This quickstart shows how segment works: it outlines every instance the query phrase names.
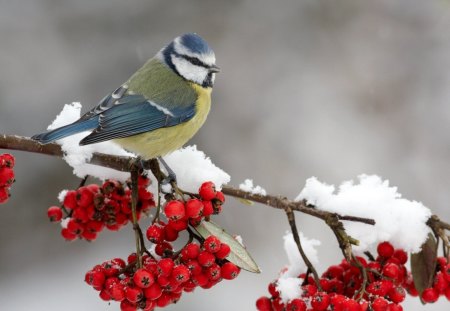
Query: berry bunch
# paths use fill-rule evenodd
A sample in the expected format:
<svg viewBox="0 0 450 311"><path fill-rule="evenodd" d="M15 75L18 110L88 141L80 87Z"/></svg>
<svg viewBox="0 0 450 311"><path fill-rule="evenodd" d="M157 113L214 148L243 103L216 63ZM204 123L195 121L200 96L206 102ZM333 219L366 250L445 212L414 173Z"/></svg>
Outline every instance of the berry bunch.
<svg viewBox="0 0 450 311"><path fill-rule="evenodd" d="M10 197L9 190L12 184L15 180L15 174L13 169L15 162L15 158L10 154L1 154L0 157L0 203L6 203Z"/></svg>
<svg viewBox="0 0 450 311"><path fill-rule="evenodd" d="M210 236L200 245L192 242L188 244L179 252L168 257L155 258L146 254L142 259L142 268L137 268L137 257L135 253L129 256L127 262L119 258L108 261L96 266L86 273L85 281L100 293L100 297L106 301L114 300L120 302L121 311L134 311L139 309L149 311L157 307L164 307L179 300L183 291L191 292L198 286L207 289L218 283L223 279L232 280L239 274L240 269L232 263L225 259L231 250L227 245L222 243L214 236Z"/></svg>
<svg viewBox="0 0 450 311"><path fill-rule="evenodd" d="M221 212L225 198L222 192L216 191L213 182L205 182L200 186L198 198L191 198L185 202L180 200L172 200L167 202L164 207L164 213L168 222L160 221L148 227L146 234L148 240L156 245L156 253L160 256L172 251L172 245L169 243L178 239L180 232L187 230L189 225L195 227L205 218L209 219L212 214L217 214Z"/></svg>
<svg viewBox="0 0 450 311"><path fill-rule="evenodd" d="M406 293L405 289L411 294L417 296L417 291L414 287L411 275L405 267L408 257L407 253L401 249L396 249L388 242L382 242L377 247L378 257L374 260L367 262L363 257L356 257L359 266L363 268L367 276L367 282L364 289L362 287L364 280L363 275L355 263L350 263L345 259L338 265L330 266L322 275L319 281L323 291L319 291L312 277L302 274L298 277L303 281L301 297L291 300L286 303L282 302L280 293L277 288L277 280L267 286L271 297L261 297L256 301L256 306L259 311L300 311L313 310L322 311L326 310L345 311L399 311L404 310L400 304L405 298ZM433 288L427 289L422 293L422 301L427 302L435 302L440 295L446 295L450 300L450 266L445 259L439 258L439 271L436 276ZM361 295L360 289L364 290Z"/></svg>
<svg viewBox="0 0 450 311"><path fill-rule="evenodd" d="M115 180L107 180L101 187L96 184L92 184L78 188L77 190L70 190L65 193L61 207L55 206L50 207L47 212L49 219L53 222L58 222L62 221L63 228L60 234L68 241L78 238L90 241L95 240L99 232L106 228L113 231L117 231L125 225L132 219L131 196L131 191L128 186ZM145 176L140 176L138 182L138 193L137 214L138 220L143 212L147 212L150 208L156 206L153 198L153 194L146 189L150 183L150 179Z"/></svg>

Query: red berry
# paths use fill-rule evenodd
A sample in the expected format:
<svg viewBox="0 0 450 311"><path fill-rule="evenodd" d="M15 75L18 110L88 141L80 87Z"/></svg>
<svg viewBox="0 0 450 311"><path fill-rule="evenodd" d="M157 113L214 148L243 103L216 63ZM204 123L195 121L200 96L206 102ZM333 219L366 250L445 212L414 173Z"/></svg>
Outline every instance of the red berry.
<svg viewBox="0 0 450 311"><path fill-rule="evenodd" d="M396 303L399 303L403 301L404 300L406 295L405 290L403 287L397 286L399 287L394 287L388 291L388 297L392 302Z"/></svg>
<svg viewBox="0 0 450 311"><path fill-rule="evenodd" d="M202 215L203 209L203 202L197 199L191 199L186 202L186 217L191 218L196 218Z"/></svg>
<svg viewBox="0 0 450 311"><path fill-rule="evenodd" d="M385 258L387 258L391 257L394 253L394 248L388 241L380 243L377 247L377 251L379 255Z"/></svg>
<svg viewBox="0 0 450 311"><path fill-rule="evenodd" d="M302 296L309 297L313 296L317 291L317 287L316 286L311 284L306 284L308 285L301 286L302 294Z"/></svg>
<svg viewBox="0 0 450 311"><path fill-rule="evenodd" d="M382 270L382 274L387 277L394 280L394 282L398 281L401 276L401 272L400 268L397 264L391 263L389 263L385 265Z"/></svg>
<svg viewBox="0 0 450 311"><path fill-rule="evenodd" d="M61 230L61 234L65 240L70 241L75 240L77 238L77 234L74 233L66 228L64 228Z"/></svg>
<svg viewBox="0 0 450 311"><path fill-rule="evenodd" d="M433 288L437 290L440 294L443 294L445 290L449 285L445 277L442 273L443 272L440 272L436 274L434 279Z"/></svg>
<svg viewBox="0 0 450 311"><path fill-rule="evenodd" d="M162 259L158 262L157 267L158 275L160 276L169 277L172 273L172 271L174 267L174 261L170 258L166 258Z"/></svg>
<svg viewBox="0 0 450 311"><path fill-rule="evenodd" d="M221 274L223 278L227 280L231 280L235 278L239 275L241 269L234 264L230 262L226 262L221 268Z"/></svg>
<svg viewBox="0 0 450 311"><path fill-rule="evenodd" d="M215 261L215 256L211 253L207 251L203 251L198 255L197 259L200 265L204 267L210 267Z"/></svg>
<svg viewBox="0 0 450 311"><path fill-rule="evenodd" d="M182 201L174 200L172 201L167 202L164 208L164 212L167 218L171 219L172 220L178 220L184 217L185 215L185 207Z"/></svg>
<svg viewBox="0 0 450 311"><path fill-rule="evenodd" d="M93 201L94 197L94 194L89 187L85 186L81 187L77 190L77 196L76 194L77 202L78 206L85 207L86 207L94 203Z"/></svg>
<svg viewBox="0 0 450 311"><path fill-rule="evenodd" d="M401 305L393 303L392 303L388 305L387 311L403 311L403 309Z"/></svg>
<svg viewBox="0 0 450 311"><path fill-rule="evenodd" d="M137 287L126 287L125 290L125 295L127 300L132 303L136 303L143 299L143 291L141 288Z"/></svg>
<svg viewBox="0 0 450 311"><path fill-rule="evenodd" d="M190 270L185 265L181 264L174 266L174 267L172 271L172 278L179 284L186 282L190 277Z"/></svg>
<svg viewBox="0 0 450 311"><path fill-rule="evenodd" d="M51 222L59 222L62 218L62 211L60 207L56 206L51 206L47 211L47 215Z"/></svg>
<svg viewBox="0 0 450 311"><path fill-rule="evenodd" d="M276 280L270 283L269 283L268 287L268 291L270 294L272 298L278 298L280 295L279 291L276 289L277 285L277 281Z"/></svg>
<svg viewBox="0 0 450 311"><path fill-rule="evenodd" d="M160 256L162 256L171 255L173 252L173 248L171 244L169 242L163 241L163 242L156 245L155 249L155 253Z"/></svg>
<svg viewBox="0 0 450 311"><path fill-rule="evenodd" d="M162 294L162 290L161 286L157 283L155 283L148 288L144 289L144 295L147 299L154 300L158 299Z"/></svg>
<svg viewBox="0 0 450 311"><path fill-rule="evenodd" d="M294 299L289 302L286 307L286 311L305 311L307 310L307 306L305 302L301 299L297 299L299 298L295 299ZM316 309L313 304L313 302L310 303L313 305L314 310L326 310L324 309Z"/></svg>
<svg viewBox="0 0 450 311"><path fill-rule="evenodd" d="M153 194L146 189L144 188L139 188L138 191L138 196L139 200L146 201L153 199Z"/></svg>
<svg viewBox="0 0 450 311"><path fill-rule="evenodd" d="M200 252L200 247L198 244L194 243L189 243L182 249L181 253L182 259L186 261L190 259L196 259L198 256Z"/></svg>
<svg viewBox="0 0 450 311"><path fill-rule="evenodd" d="M205 182L200 186L199 190L199 194L203 200L210 201L216 197L216 193L215 186L213 182Z"/></svg>
<svg viewBox="0 0 450 311"><path fill-rule="evenodd" d="M122 300L120 304L120 310L123 311L135 311L137 310L137 306L133 303L126 300Z"/></svg>
<svg viewBox="0 0 450 311"><path fill-rule="evenodd" d="M273 310L272 306L271 301L268 297L263 296L259 298L258 298L256 302L256 307L258 311L271 311Z"/></svg>
<svg viewBox="0 0 450 311"><path fill-rule="evenodd" d="M211 235L205 239L203 246L205 249L207 251L211 253L215 253L219 251L221 246L221 241L215 236Z"/></svg>
<svg viewBox="0 0 450 311"><path fill-rule="evenodd" d="M10 154L7 153L0 155L0 167L4 167L13 168L15 164L15 157Z"/></svg>
<svg viewBox="0 0 450 311"><path fill-rule="evenodd" d="M119 283L115 283L117 284L112 285L108 290L110 294L112 299L116 301L121 301L125 299L125 297L124 286Z"/></svg>
<svg viewBox="0 0 450 311"><path fill-rule="evenodd" d="M67 192L64 198L63 203L64 206L69 209L75 209L77 206L77 201L76 197L77 195L76 191L75 191L72 190Z"/></svg>
<svg viewBox="0 0 450 311"><path fill-rule="evenodd" d="M437 301L439 297L439 295L438 291L433 288L426 288L422 293L421 297L424 303L433 303Z"/></svg>
<svg viewBox="0 0 450 311"><path fill-rule="evenodd" d="M154 282L154 277L152 273L143 268L141 268L136 271L133 277L133 280L136 285L140 288L147 288L151 286Z"/></svg>
<svg viewBox="0 0 450 311"><path fill-rule="evenodd" d="M360 306L358 302L357 302L353 299L345 299L347 300L343 300L340 305L341 307L340 309L336 309L336 310L343 311L360 311Z"/></svg>
<svg viewBox="0 0 450 311"><path fill-rule="evenodd" d="M111 297L108 291L104 289L102 289L99 294L99 296L102 300L106 301L110 301L111 299Z"/></svg>
<svg viewBox="0 0 450 311"><path fill-rule="evenodd" d="M87 230L85 230L81 233L81 237L87 241L93 241L97 238L97 234L96 232L92 232Z"/></svg>
<svg viewBox="0 0 450 311"><path fill-rule="evenodd" d="M2 167L4 168L0 168L0 186L7 186L11 185L14 181L15 174L14 173L13 169L12 169L8 167Z"/></svg>
<svg viewBox="0 0 450 311"><path fill-rule="evenodd" d="M215 254L214 252L215 257L219 259L224 259L230 254L231 250L228 244L222 243L221 242L220 248Z"/></svg>
<svg viewBox="0 0 450 311"><path fill-rule="evenodd" d="M169 226L173 228L175 230L179 232L187 229L188 225L188 223L186 219L179 219L181 220L172 221L174 220L169 220L167 226Z"/></svg>
<svg viewBox="0 0 450 311"><path fill-rule="evenodd" d="M369 284L366 289L368 293L378 296L383 296L387 295L387 294L392 287L393 287L392 282L384 280L380 281L376 281Z"/></svg>
<svg viewBox="0 0 450 311"><path fill-rule="evenodd" d="M211 202L212 201L202 201L203 207L203 216L207 217L208 216L212 215L214 212L214 208Z"/></svg>
<svg viewBox="0 0 450 311"><path fill-rule="evenodd" d="M210 280L214 281L220 279L221 275L221 267L218 265L214 263L214 264L207 268L206 270L206 274Z"/></svg>
<svg viewBox="0 0 450 311"><path fill-rule="evenodd" d="M164 228L164 237L166 241L171 242L175 241L178 237L179 235L178 231L173 228L172 226L168 225L167 224Z"/></svg>
<svg viewBox="0 0 450 311"><path fill-rule="evenodd" d="M326 310L328 307L330 303L330 298L328 294L324 292L318 292L312 297L311 304L314 309L314 310L321 311Z"/></svg>
<svg viewBox="0 0 450 311"><path fill-rule="evenodd" d="M198 286L204 286L208 283L209 279L207 275L202 273L198 273L200 274L192 275L192 277L191 278L195 285L196 284Z"/></svg>
<svg viewBox="0 0 450 311"><path fill-rule="evenodd" d="M216 195L215 199L219 200L222 204L223 203L225 202L225 198L224 194L221 191L217 191L216 194Z"/></svg>
<svg viewBox="0 0 450 311"><path fill-rule="evenodd" d="M373 311L386 311L388 307L388 303L389 304L387 300L381 297L378 297L377 299L376 297L372 303L372 307Z"/></svg>
<svg viewBox="0 0 450 311"><path fill-rule="evenodd" d="M156 304L158 307L162 308L170 304L171 302L171 297L167 294L163 294L162 296L157 299Z"/></svg>
<svg viewBox="0 0 450 311"><path fill-rule="evenodd" d="M187 266L190 271L191 275L197 275L202 273L202 267L198 262L197 260L193 259L188 261L187 261L185 265Z"/></svg>
<svg viewBox="0 0 450 311"><path fill-rule="evenodd" d="M400 264L405 265L408 259L408 255L405 251L401 249L398 249L394 251L393 257L399 260Z"/></svg>
<svg viewBox="0 0 450 311"><path fill-rule="evenodd" d="M163 242L164 238L164 231L162 226L158 224L154 224L149 227L148 228L146 232L146 236L149 241L156 244Z"/></svg>

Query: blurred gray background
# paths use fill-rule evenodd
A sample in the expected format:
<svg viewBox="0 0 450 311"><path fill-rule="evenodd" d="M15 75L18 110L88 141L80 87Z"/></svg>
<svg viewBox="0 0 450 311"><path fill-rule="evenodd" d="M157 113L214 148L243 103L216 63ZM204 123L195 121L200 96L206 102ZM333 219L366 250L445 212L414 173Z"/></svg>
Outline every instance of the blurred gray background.
<svg viewBox="0 0 450 311"><path fill-rule="evenodd" d="M252 178L270 193L295 197L303 187L305 179L313 175L328 183L339 183L363 173L376 173L391 181L406 198L421 201L444 219L450 221L450 49L450 2L446 0L362 1L355 0L227 1L74 0L70 1L42 0L0 1L0 132L29 136L46 128L64 104L79 100L87 109L123 82L148 58L179 34L193 31L203 36L213 48L222 71L216 79L212 111L204 127L193 141L232 176L232 184L237 185L246 178ZM95 264L117 256L124 257L133 250L133 236L130 227L118 233L104 232L94 244L81 241L66 243L59 235L59 226L50 224L45 216L47 207L57 202L56 195L61 189L74 187L79 183L62 160L39 155L14 152L17 158L17 182L13 187L10 203L0 206L0 310L119 310L116 302L109 305L98 298L96 292L83 282L84 273ZM166 310L254 310L254 301L266 292L267 285L287 261L282 244L282 236L288 228L285 215L279 211L257 205L249 207L230 199L217 221L231 232L240 234L264 272L258 276L244 272L233 282L223 282L209 291L198 289L194 294L185 294L178 305L171 306ZM307 236L322 240L320 270L341 259L337 244L325 225L305 215L297 215L299 225ZM424 307L415 300L406 303L405 310L448 310L448 301Z"/></svg>

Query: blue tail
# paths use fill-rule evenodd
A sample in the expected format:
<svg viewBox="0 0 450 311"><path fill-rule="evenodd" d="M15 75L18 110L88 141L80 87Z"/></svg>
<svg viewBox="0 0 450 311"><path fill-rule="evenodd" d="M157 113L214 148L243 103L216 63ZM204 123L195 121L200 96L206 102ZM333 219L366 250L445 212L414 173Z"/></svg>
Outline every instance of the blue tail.
<svg viewBox="0 0 450 311"><path fill-rule="evenodd" d="M51 142L85 131L95 129L98 125L98 118L94 118L88 120L82 121L78 121L68 125L52 130L39 134L37 134L31 137L34 140L38 141L43 144L51 143Z"/></svg>

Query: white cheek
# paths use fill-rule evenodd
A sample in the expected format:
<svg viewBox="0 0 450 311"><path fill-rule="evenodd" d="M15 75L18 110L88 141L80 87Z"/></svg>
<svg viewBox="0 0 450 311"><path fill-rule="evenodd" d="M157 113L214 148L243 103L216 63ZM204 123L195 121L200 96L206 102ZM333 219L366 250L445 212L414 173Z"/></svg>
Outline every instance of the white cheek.
<svg viewBox="0 0 450 311"><path fill-rule="evenodd" d="M196 66L192 64L188 61L182 58L177 57L174 55L172 55L172 61L175 67L181 76L182 76L186 79L194 82L200 84L202 84L206 77L209 71L205 68L200 66Z"/></svg>

